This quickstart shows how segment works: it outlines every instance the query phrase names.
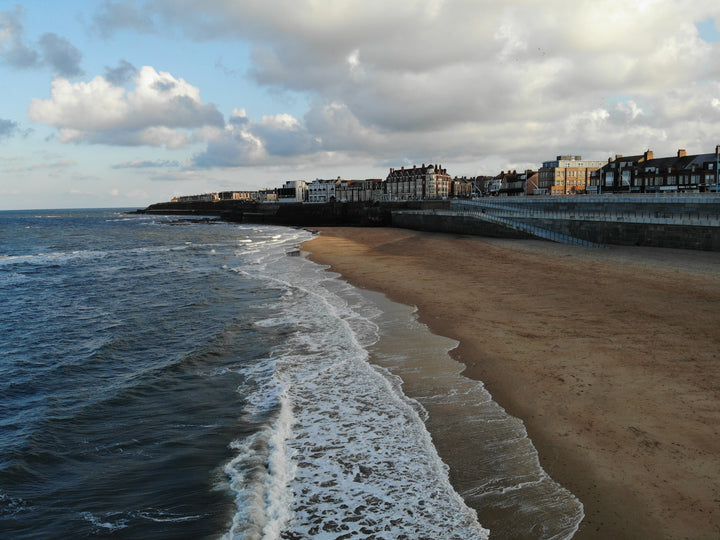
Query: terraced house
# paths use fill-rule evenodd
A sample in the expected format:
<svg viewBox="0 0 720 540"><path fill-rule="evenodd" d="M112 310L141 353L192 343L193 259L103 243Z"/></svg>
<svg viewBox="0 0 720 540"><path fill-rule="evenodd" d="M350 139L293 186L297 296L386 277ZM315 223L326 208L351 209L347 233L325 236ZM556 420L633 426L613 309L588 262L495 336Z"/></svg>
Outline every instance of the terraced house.
<svg viewBox="0 0 720 540"><path fill-rule="evenodd" d="M391 169L386 179L386 194L388 200L406 200L441 199L450 197L452 189L452 179L440 165L427 165L423 164L419 167L415 166L411 168Z"/></svg>
<svg viewBox="0 0 720 540"><path fill-rule="evenodd" d="M618 156L609 159L607 164L597 170L593 180L603 192L702 192L717 191L720 183L720 145L717 145L714 153L690 155L683 149L678 150L677 155L670 157L655 158L653 151L649 150L640 155L632 156Z"/></svg>

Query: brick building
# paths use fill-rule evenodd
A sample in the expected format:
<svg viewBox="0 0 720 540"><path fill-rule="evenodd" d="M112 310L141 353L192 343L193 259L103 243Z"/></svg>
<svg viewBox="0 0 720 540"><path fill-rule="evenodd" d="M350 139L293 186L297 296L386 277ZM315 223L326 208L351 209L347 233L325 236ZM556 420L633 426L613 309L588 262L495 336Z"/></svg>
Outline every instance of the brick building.
<svg viewBox="0 0 720 540"><path fill-rule="evenodd" d="M591 186L591 173L606 164L604 161L593 161L583 160L582 156L560 155L553 161L543 162L543 166L538 170L538 183L537 194L565 195L585 192L587 187Z"/></svg>

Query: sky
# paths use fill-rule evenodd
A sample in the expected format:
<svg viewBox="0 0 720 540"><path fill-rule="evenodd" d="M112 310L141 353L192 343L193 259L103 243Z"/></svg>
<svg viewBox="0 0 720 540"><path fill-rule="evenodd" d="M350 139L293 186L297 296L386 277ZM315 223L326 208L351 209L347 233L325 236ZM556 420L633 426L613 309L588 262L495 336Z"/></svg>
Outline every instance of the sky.
<svg viewBox="0 0 720 540"><path fill-rule="evenodd" d="M711 153L720 142L720 3L716 0L269 0L25 0L0 2L0 210L39 208L142 207L177 196L228 190L252 190L279 186L288 180L385 178L392 167L439 163L453 176L495 175L501 171L535 169L560 154L582 155L587 160L605 160L617 154L634 155L652 149L656 157L673 155L682 147L690 154Z"/></svg>

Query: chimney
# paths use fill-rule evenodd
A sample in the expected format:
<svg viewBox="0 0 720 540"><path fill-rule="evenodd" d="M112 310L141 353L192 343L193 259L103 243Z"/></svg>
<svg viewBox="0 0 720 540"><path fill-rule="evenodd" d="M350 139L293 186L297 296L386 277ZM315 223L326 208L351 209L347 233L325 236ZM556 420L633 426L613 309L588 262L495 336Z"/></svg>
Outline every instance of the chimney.
<svg viewBox="0 0 720 540"><path fill-rule="evenodd" d="M688 156L685 149L679 149L677 153L677 157L679 158Z"/></svg>
<svg viewBox="0 0 720 540"><path fill-rule="evenodd" d="M715 151L716 154L720 154L720 145L717 145Z"/></svg>
<svg viewBox="0 0 720 540"><path fill-rule="evenodd" d="M645 161L652 160L654 157L653 151L652 151L648 149L644 154L644 159Z"/></svg>

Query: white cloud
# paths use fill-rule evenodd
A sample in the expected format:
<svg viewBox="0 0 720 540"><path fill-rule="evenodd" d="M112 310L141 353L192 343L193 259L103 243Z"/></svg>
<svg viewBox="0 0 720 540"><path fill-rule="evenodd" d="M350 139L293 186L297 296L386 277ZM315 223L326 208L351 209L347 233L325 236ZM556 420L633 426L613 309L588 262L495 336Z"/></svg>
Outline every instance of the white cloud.
<svg viewBox="0 0 720 540"><path fill-rule="evenodd" d="M128 93L123 87L115 85L99 75L88 82L71 82L64 78L56 78L52 84L51 98L47 100L33 99L28 112L30 118L35 121L59 127L61 142L82 142L124 145L145 145L178 148L186 145L191 140L187 130L197 129L207 126L222 126L224 122L222 116L213 104L203 104L198 88L165 72L158 72L150 66L144 66L136 75L134 89Z"/></svg>
<svg viewBox="0 0 720 540"><path fill-rule="evenodd" d="M73 125L70 103L60 135L68 140L129 142L177 147L191 141L208 140L208 147L193 159L197 166L246 166L297 162L310 156L330 163L362 159L379 163L406 160L482 162L485 156L503 156L511 163L540 162L559 153L572 152L603 160L610 149L627 154L651 148L673 152L677 141L692 140L699 153L716 144L712 139L719 112L720 44L701 40L696 24L709 19L720 21L720 5L714 0L635 0L550 0L541 3L534 0L396 0L390 4L379 0L290 0L269 2L224 0L207 0L201 3L173 0L104 2L97 20L106 36L121 28L150 32L183 30L188 39L250 42L253 48L249 76L256 84L276 92L303 93L311 104L304 115L290 116L282 112L252 120L243 109L234 111L227 123L195 120L208 112L200 107L199 90L167 74L139 73L134 91L121 95L115 112L121 119L102 129ZM103 97L113 99L112 84ZM79 87L73 87L73 96L83 95ZM89 114L84 122L102 120Z"/></svg>

